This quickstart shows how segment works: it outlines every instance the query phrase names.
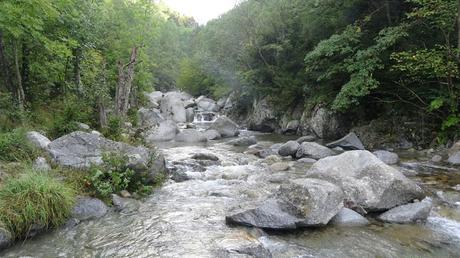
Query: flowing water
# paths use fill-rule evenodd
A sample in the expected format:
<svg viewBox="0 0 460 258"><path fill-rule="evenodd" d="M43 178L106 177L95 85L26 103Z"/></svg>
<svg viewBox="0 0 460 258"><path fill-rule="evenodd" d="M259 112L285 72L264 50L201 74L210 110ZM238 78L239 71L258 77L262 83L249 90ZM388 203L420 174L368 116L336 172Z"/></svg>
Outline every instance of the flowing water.
<svg viewBox="0 0 460 258"><path fill-rule="evenodd" d="M434 198L436 205L426 224L404 225L389 225L372 220L372 224L364 227L328 227L285 233L265 232L261 230L238 227L230 227L225 224L225 215L235 210L252 206L274 192L281 183L293 178L301 178L308 167L291 161L293 166L289 172L271 172L268 167L269 160L265 161L244 153L245 148L228 146L221 141L198 145L187 145L175 143L167 143L160 145L169 163L188 161L193 153L213 153L220 158L221 164L208 167L205 172L193 171L193 167L184 166L187 174L191 179L180 183L170 181L136 206L119 213L113 211L101 219L82 223L72 228L60 229L17 244L0 255L4 257L460 257L460 203L454 203L460 194L451 188L460 182L460 171L431 167L421 158L413 156L406 157L404 171L423 186ZM268 146L276 142L284 142L288 138L272 135L257 135L259 142ZM438 196L450 198L451 206L442 203Z"/></svg>

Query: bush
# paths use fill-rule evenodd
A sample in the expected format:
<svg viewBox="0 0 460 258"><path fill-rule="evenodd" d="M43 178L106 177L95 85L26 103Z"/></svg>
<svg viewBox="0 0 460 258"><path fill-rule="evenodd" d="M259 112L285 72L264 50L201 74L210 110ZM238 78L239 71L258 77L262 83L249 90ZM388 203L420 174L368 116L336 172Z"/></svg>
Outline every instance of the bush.
<svg viewBox="0 0 460 258"><path fill-rule="evenodd" d="M38 150L30 144L26 138L26 133L24 129L17 129L10 132L0 133L0 161L14 162L23 161L25 160L30 161L36 158L38 153Z"/></svg>
<svg viewBox="0 0 460 258"><path fill-rule="evenodd" d="M57 101L52 108L55 115L54 119L49 129L49 135L54 139L77 130L79 129L77 122L89 123L92 117L91 116L92 112L91 108L87 103L83 102L75 96L66 96L62 102Z"/></svg>
<svg viewBox="0 0 460 258"><path fill-rule="evenodd" d="M0 188L0 222L17 238L26 237L33 225L38 225L47 229L57 227L63 224L69 216L75 200L75 193L73 189L58 181L47 174L30 171L18 178L9 178Z"/></svg>
<svg viewBox="0 0 460 258"><path fill-rule="evenodd" d="M108 124L106 128L105 127L103 132L105 137L115 141L119 141L121 137L122 129L122 121L119 117L115 116L111 116L113 117L109 117Z"/></svg>
<svg viewBox="0 0 460 258"><path fill-rule="evenodd" d="M118 154L106 154L103 157L104 164L97 166L93 166L90 170L90 175L87 179L87 184L95 195L104 199L107 199L111 194L120 192L124 190L137 193L141 195L149 195L154 187L147 184L148 180L144 176L139 173L136 173L131 169L127 167L128 161L128 157Z"/></svg>

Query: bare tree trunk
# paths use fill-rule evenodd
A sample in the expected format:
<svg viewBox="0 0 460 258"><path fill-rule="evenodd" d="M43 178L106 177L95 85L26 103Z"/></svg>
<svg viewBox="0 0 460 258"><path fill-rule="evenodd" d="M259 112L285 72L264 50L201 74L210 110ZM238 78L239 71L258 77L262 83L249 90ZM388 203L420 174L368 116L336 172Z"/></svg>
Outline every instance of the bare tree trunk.
<svg viewBox="0 0 460 258"><path fill-rule="evenodd" d="M121 117L125 117L127 113L129 106L129 101L132 85L134 74L134 69L136 61L137 55L138 47L133 47L131 53L130 61L124 66L119 60L118 67L118 82L116 92L116 114Z"/></svg>
<svg viewBox="0 0 460 258"><path fill-rule="evenodd" d="M0 30L0 68L2 75L3 82L6 89L12 92L13 92L14 89L11 76L9 70L9 64L6 56L4 43L3 38L3 34Z"/></svg>
<svg viewBox="0 0 460 258"><path fill-rule="evenodd" d="M24 110L25 98L25 96L22 81L21 73L20 69L19 62L17 47L18 46L14 45L14 57L15 69L17 85L16 90L16 95L18 103L20 110Z"/></svg>
<svg viewBox="0 0 460 258"><path fill-rule="evenodd" d="M21 72L23 88L26 93L29 89L29 77L30 69L29 60L30 50L28 46L26 41L24 39L22 49L22 70Z"/></svg>
<svg viewBox="0 0 460 258"><path fill-rule="evenodd" d="M107 127L107 113L105 107L104 102L101 96L98 96L97 99L97 105L99 117L99 124L101 128L103 128Z"/></svg>
<svg viewBox="0 0 460 258"><path fill-rule="evenodd" d="M81 79L81 71L80 67L82 55L82 51L81 47L79 47L74 50L74 80L75 88L77 89L78 93L83 93L83 87Z"/></svg>

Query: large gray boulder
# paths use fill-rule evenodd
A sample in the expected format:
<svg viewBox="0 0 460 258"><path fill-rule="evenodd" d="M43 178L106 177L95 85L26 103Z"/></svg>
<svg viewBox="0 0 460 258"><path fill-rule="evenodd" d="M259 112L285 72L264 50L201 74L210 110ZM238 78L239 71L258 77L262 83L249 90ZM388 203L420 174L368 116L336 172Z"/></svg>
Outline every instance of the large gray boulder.
<svg viewBox="0 0 460 258"><path fill-rule="evenodd" d="M162 114L168 119L172 119L174 121L179 123L183 123L187 122L186 111L184 101L188 100L187 96L180 92L169 92L164 95L161 101L160 105Z"/></svg>
<svg viewBox="0 0 460 258"><path fill-rule="evenodd" d="M128 167L131 163L133 168L138 172L148 176L148 178L153 180L161 173L165 173L165 162L164 158L160 153L156 153L144 147L135 147L124 143L116 142L94 134L77 131L57 139L50 143L47 149L54 162L62 166L80 169L88 168L92 165L98 165L103 163L102 157L104 153L116 153L125 155L129 157L129 162ZM139 170L135 169L142 168Z"/></svg>
<svg viewBox="0 0 460 258"><path fill-rule="evenodd" d="M208 140L217 140L222 138L221 134L216 130L210 129L212 130L206 130L204 133Z"/></svg>
<svg viewBox="0 0 460 258"><path fill-rule="evenodd" d="M163 93L159 91L155 91L155 92L148 93L144 93L148 101L148 103L147 105L151 108L159 108L159 104L160 104L163 97Z"/></svg>
<svg viewBox="0 0 460 258"><path fill-rule="evenodd" d="M196 100L196 103L199 111L216 112L218 112L220 108L214 100L205 97L201 97Z"/></svg>
<svg viewBox="0 0 460 258"><path fill-rule="evenodd" d="M284 156L295 156L300 146L300 144L296 141L288 141L279 148L278 153L279 155Z"/></svg>
<svg viewBox="0 0 460 258"><path fill-rule="evenodd" d="M26 133L26 137L31 144L40 149L46 149L50 142L51 142L47 137L43 135L38 132L34 131L30 131Z"/></svg>
<svg viewBox="0 0 460 258"><path fill-rule="evenodd" d="M327 224L340 210L343 206L343 200L344 196L342 190L336 186L323 180L311 179L299 179L291 181L287 184L281 186L275 197L268 200L262 204L255 208L234 214L226 217L227 223L251 226L267 229L291 229L314 226L322 226Z"/></svg>
<svg viewBox="0 0 460 258"><path fill-rule="evenodd" d="M354 132L352 132L337 141L335 141L327 144L326 146L330 148L334 148L339 147L343 148L345 150L364 150L365 148L361 141L360 140Z"/></svg>
<svg viewBox="0 0 460 258"><path fill-rule="evenodd" d="M432 208L432 199L427 198L420 202L412 203L396 207L382 214L378 217L381 221L392 223L401 223L399 224L408 223L414 223L420 221L425 221L429 215Z"/></svg>
<svg viewBox="0 0 460 258"><path fill-rule="evenodd" d="M195 113L194 108L190 108L192 107L186 109L186 119L188 123L192 123L194 121Z"/></svg>
<svg viewBox="0 0 460 258"><path fill-rule="evenodd" d="M160 110L152 108L153 109L142 108L138 110L138 112L140 125L143 127L147 127L158 126L161 122L165 121L165 119L161 114Z"/></svg>
<svg viewBox="0 0 460 258"><path fill-rule="evenodd" d="M448 162L449 163L453 165L460 165L460 141L457 141L449 151L448 154L449 155Z"/></svg>
<svg viewBox="0 0 460 258"><path fill-rule="evenodd" d="M254 136L248 136L246 137L241 137L237 139L232 140L228 142L227 143L227 144L235 146L249 146L253 145L257 143L256 137Z"/></svg>
<svg viewBox="0 0 460 258"><path fill-rule="evenodd" d="M202 142L207 142L208 140L205 134L195 129L184 129L176 135L175 140L177 142L187 142L191 143Z"/></svg>
<svg viewBox="0 0 460 258"><path fill-rule="evenodd" d="M300 124L299 120L292 120L287 123L287 125L282 129L283 134L294 134L296 133L298 128Z"/></svg>
<svg viewBox="0 0 460 258"><path fill-rule="evenodd" d="M309 158L316 159L316 160L335 155L336 153L332 150L326 147L314 142L303 142L298 149L296 153L296 157L300 159L301 158Z"/></svg>
<svg viewBox="0 0 460 258"><path fill-rule="evenodd" d="M77 201L71 212L71 217L76 219L80 221L95 219L102 217L108 212L108 207L100 200L95 198L85 197L79 197Z"/></svg>
<svg viewBox="0 0 460 258"><path fill-rule="evenodd" d="M342 188L348 201L360 206L368 211L380 211L387 210L400 205L405 204L415 199L422 199L425 195L422 189L414 182L406 177L400 172L394 168L384 163L370 152L357 150L358 151L349 151L337 156L329 157L317 161L306 173L307 177L322 179L333 183Z"/></svg>
<svg viewBox="0 0 460 258"><path fill-rule="evenodd" d="M332 139L336 138L345 133L346 127L344 119L337 114L323 107L317 106L313 111L309 119L305 119L310 131L320 138L327 139Z"/></svg>
<svg viewBox="0 0 460 258"><path fill-rule="evenodd" d="M155 142L161 142L170 141L174 139L179 131L179 129L174 121L169 120L165 120L167 121L160 122L159 126L151 129L145 133L145 137L144 137L146 142L151 144Z"/></svg>
<svg viewBox="0 0 460 258"><path fill-rule="evenodd" d="M391 152L383 150L379 150L373 152L374 155L385 163L389 165L393 165L398 163L399 162L399 158L398 154Z"/></svg>
<svg viewBox="0 0 460 258"><path fill-rule="evenodd" d="M370 222L360 214L350 209L346 208L342 208L338 214L332 218L330 224L340 226L361 226L368 225Z"/></svg>
<svg viewBox="0 0 460 258"><path fill-rule="evenodd" d="M214 121L209 128L209 130L215 130L220 133L222 137L231 137L238 136L239 134L238 125L230 119L228 117L222 116L221 116Z"/></svg>

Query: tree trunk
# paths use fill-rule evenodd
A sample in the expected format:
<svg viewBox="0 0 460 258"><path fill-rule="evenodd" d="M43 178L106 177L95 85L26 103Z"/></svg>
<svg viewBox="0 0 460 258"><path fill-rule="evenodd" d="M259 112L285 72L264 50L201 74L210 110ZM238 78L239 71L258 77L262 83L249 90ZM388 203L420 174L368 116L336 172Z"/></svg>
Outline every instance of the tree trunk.
<svg viewBox="0 0 460 258"><path fill-rule="evenodd" d="M103 128L107 127L107 114L104 103L103 98L100 96L98 96L97 99L97 105L99 117L99 124L101 128Z"/></svg>
<svg viewBox="0 0 460 258"><path fill-rule="evenodd" d="M133 47L131 53L130 61L125 65L122 64L120 60L118 63L118 80L116 92L116 114L121 117L125 117L127 113L129 106L129 101L134 73L134 69L136 61L137 55L138 47Z"/></svg>
<svg viewBox="0 0 460 258"><path fill-rule="evenodd" d="M460 0L458 6L457 23L457 57L459 63L460 61Z"/></svg>
<svg viewBox="0 0 460 258"><path fill-rule="evenodd" d="M3 34L0 30L0 69L4 85L6 89L12 92L13 92L14 89L11 76L9 70L9 64L6 56L4 43L3 38Z"/></svg>
<svg viewBox="0 0 460 258"><path fill-rule="evenodd" d="M25 96L22 81L21 73L19 64L19 60L17 47L18 46L14 45L14 57L15 69L17 85L16 90L16 95L18 103L20 110L24 110L25 98Z"/></svg>
<svg viewBox="0 0 460 258"><path fill-rule="evenodd" d="M83 93L83 86L81 80L81 69L80 67L82 55L82 51L81 47L79 47L74 50L74 83L78 93Z"/></svg>
<svg viewBox="0 0 460 258"><path fill-rule="evenodd" d="M30 69L29 60L30 50L25 40L23 41L22 54L22 82L24 91L29 91L29 79ZM30 95L28 100L30 101Z"/></svg>

